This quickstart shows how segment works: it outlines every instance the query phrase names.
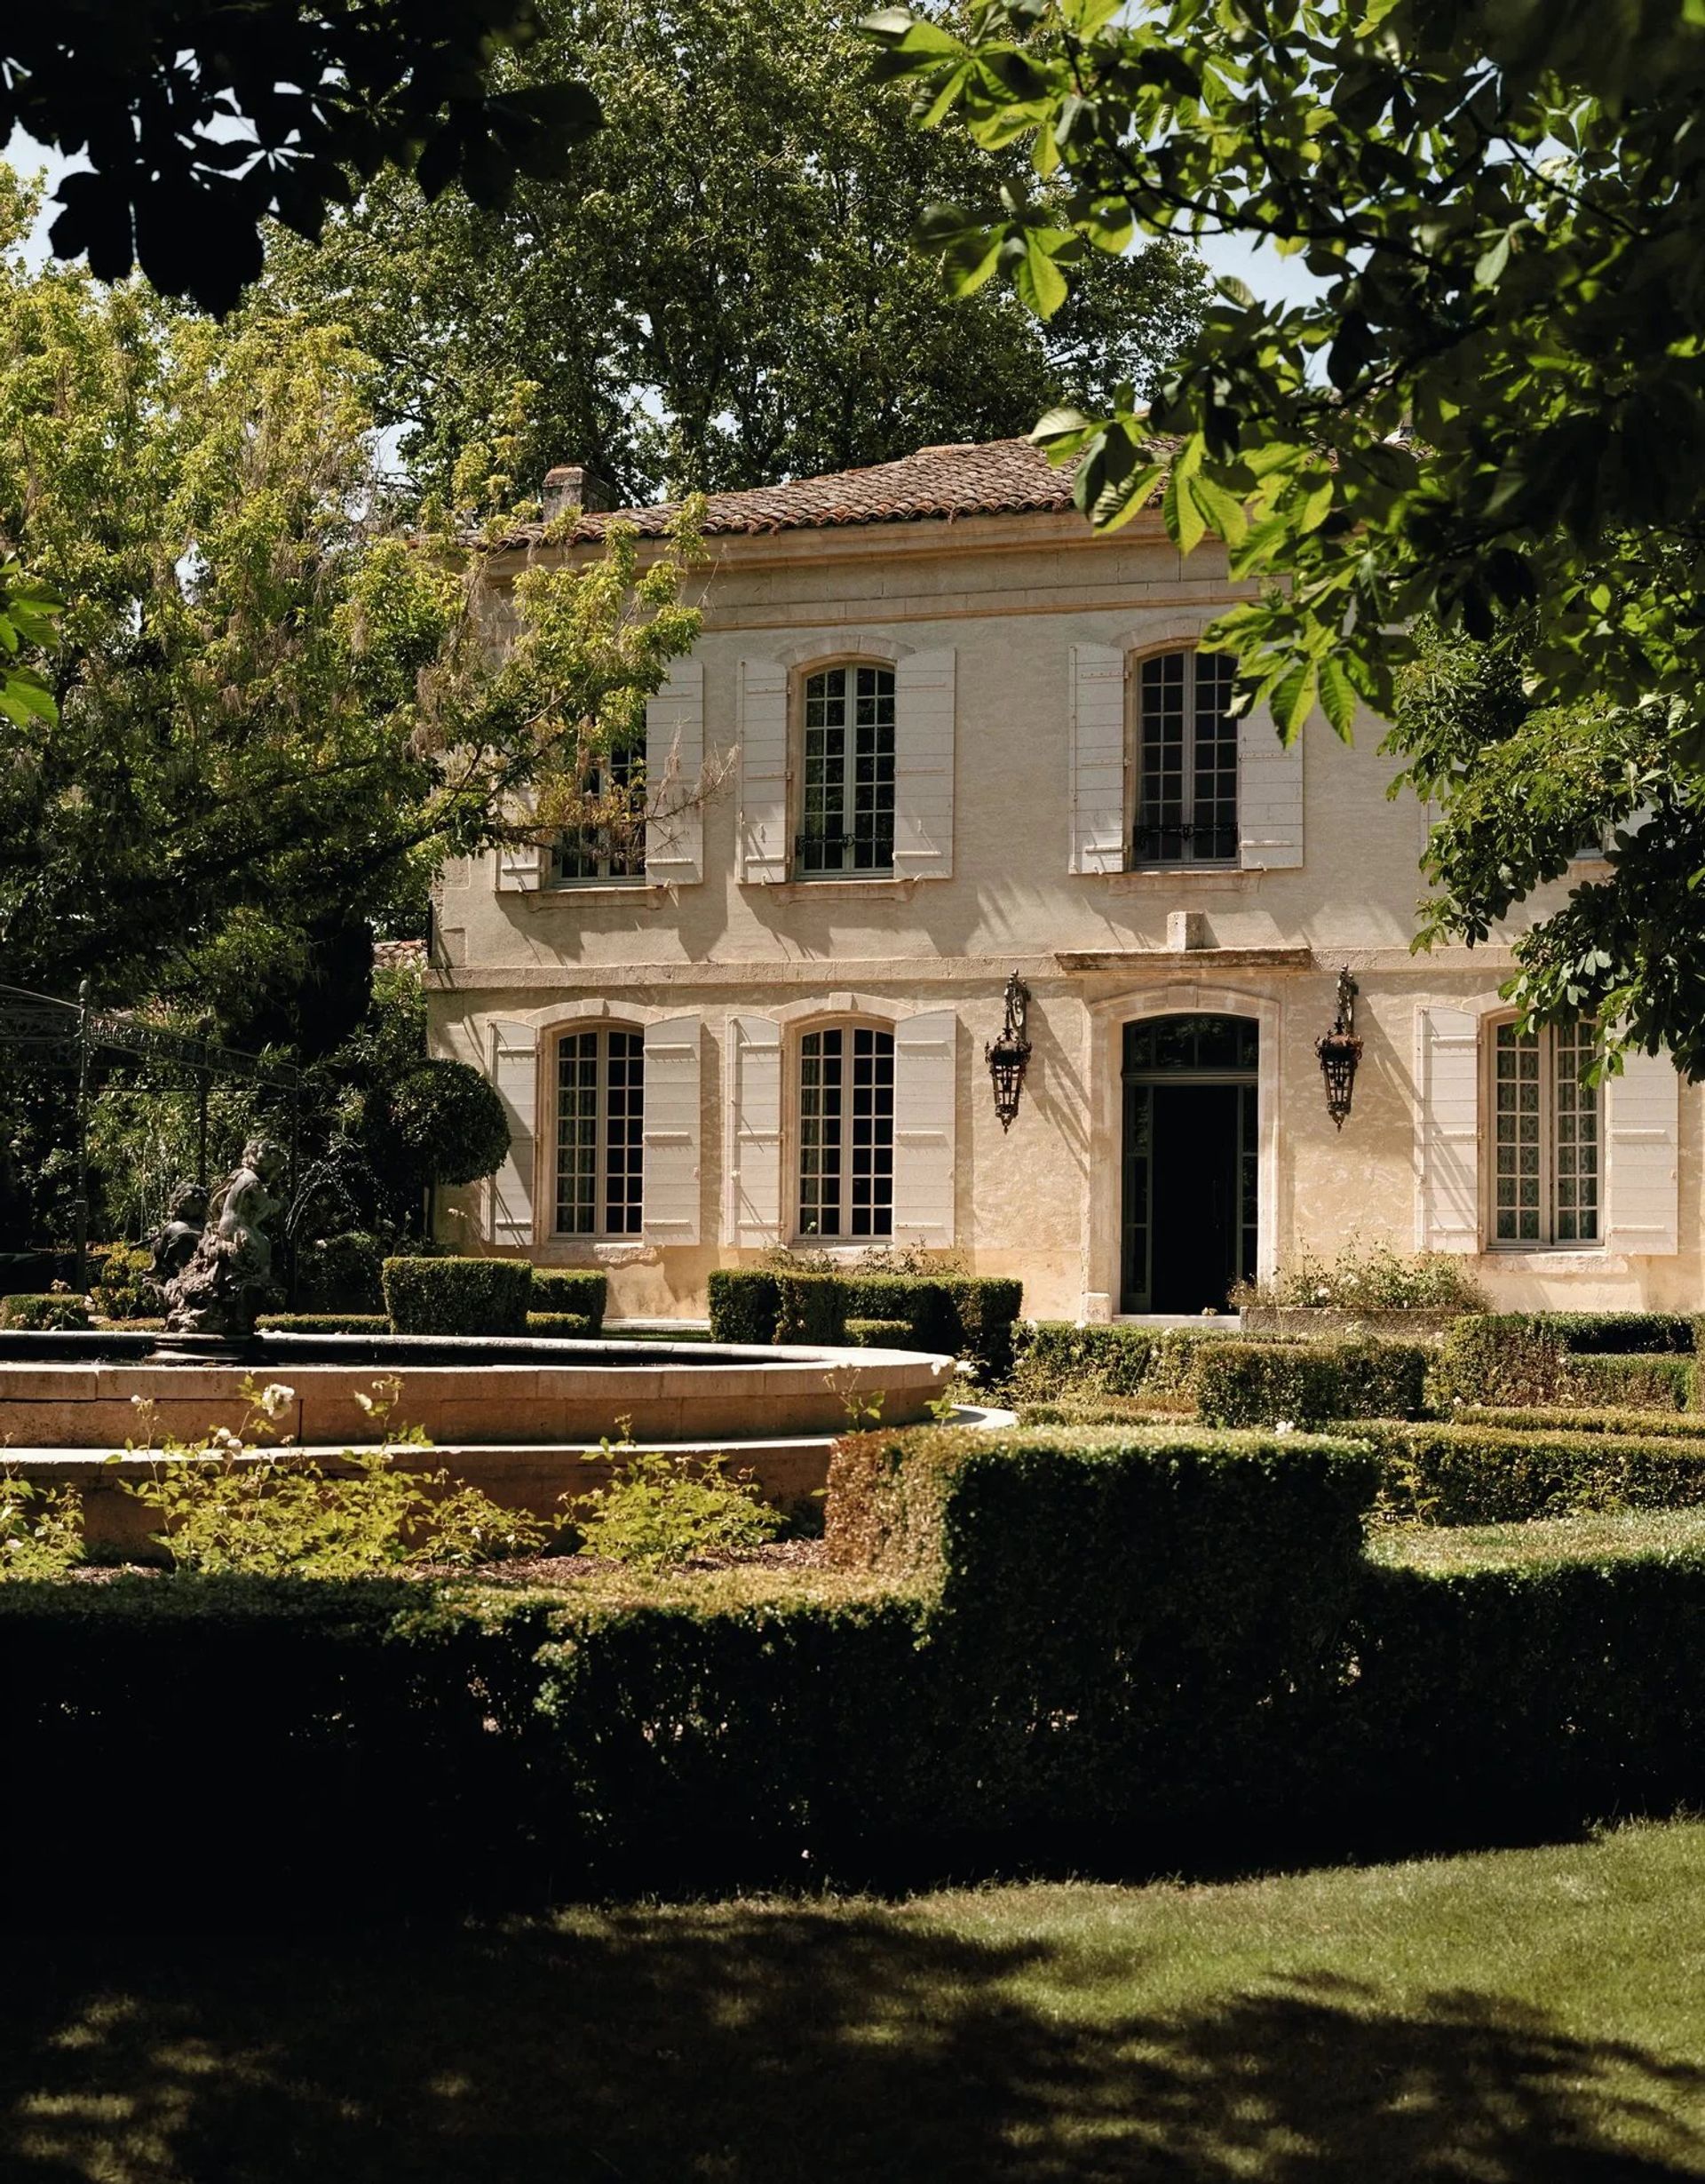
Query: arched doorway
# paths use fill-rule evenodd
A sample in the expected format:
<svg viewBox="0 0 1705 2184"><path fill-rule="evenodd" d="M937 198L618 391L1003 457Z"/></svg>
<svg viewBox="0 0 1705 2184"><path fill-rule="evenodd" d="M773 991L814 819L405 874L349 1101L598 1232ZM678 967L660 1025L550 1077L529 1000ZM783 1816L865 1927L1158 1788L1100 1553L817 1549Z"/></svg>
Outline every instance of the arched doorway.
<svg viewBox="0 0 1705 2184"><path fill-rule="evenodd" d="M1252 1018L1192 1013L1144 1019L1124 1026L1122 1066L1123 1128L1121 1310L1126 1313L1196 1313L1224 1308L1233 1283L1255 1278L1258 1219L1257 1024Z"/></svg>

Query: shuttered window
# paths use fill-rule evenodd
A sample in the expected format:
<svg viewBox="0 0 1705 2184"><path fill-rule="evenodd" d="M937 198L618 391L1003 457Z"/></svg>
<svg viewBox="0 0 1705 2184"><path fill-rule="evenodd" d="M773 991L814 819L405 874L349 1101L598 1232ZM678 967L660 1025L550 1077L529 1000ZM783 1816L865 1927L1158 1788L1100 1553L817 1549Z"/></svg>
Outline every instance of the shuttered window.
<svg viewBox="0 0 1705 2184"><path fill-rule="evenodd" d="M1239 723L1229 710L1233 690L1233 662L1226 655L1178 650L1150 656L1139 664L1136 733L1136 788L1131 863L1138 866L1236 862L1240 846L1238 804Z"/></svg>
<svg viewBox="0 0 1705 2184"><path fill-rule="evenodd" d="M1595 1051L1592 1028L1584 1024L1522 1033L1512 1021L1496 1026L1492 1056L1495 1156L1493 1241L1501 1245L1593 1243L1599 1239L1602 1126L1599 1091L1581 1082L1581 1072Z"/></svg>
<svg viewBox="0 0 1705 2184"><path fill-rule="evenodd" d="M614 753L590 774L586 793L599 808L595 823L570 831L558 842L551 855L551 879L554 886L646 879L646 764L644 753L637 749Z"/></svg>
<svg viewBox="0 0 1705 2184"><path fill-rule="evenodd" d="M803 690L801 830L795 844L797 872L801 876L892 872L894 863L896 752L896 682L892 668L855 662L826 669L807 677Z"/></svg>
<svg viewBox="0 0 1705 2184"><path fill-rule="evenodd" d="M885 1237L893 1234L894 1097L894 1039L892 1033L863 1026L827 1027L806 1033L801 1040L800 1063L798 1234L812 1237Z"/></svg>
<svg viewBox="0 0 1705 2184"><path fill-rule="evenodd" d="M558 1047L556 1167L556 1230L559 1235L626 1235L640 1234L643 1212L644 1036L636 1030L599 1028L563 1035Z"/></svg>

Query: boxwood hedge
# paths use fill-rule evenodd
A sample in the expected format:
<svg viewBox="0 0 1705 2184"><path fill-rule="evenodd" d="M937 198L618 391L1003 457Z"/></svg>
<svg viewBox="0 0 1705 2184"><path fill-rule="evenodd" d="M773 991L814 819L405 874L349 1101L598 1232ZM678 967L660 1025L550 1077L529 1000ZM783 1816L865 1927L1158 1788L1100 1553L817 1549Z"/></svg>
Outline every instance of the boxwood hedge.
<svg viewBox="0 0 1705 2184"><path fill-rule="evenodd" d="M971 1362L985 1380L1003 1381L1012 1368L1014 1325L1022 1306L1022 1284L1003 1277L868 1275L791 1268L717 1270L709 1275L709 1309L713 1339L738 1343L843 1343L850 1320L904 1322L907 1346L960 1357Z"/></svg>
<svg viewBox="0 0 1705 2184"><path fill-rule="evenodd" d="M1467 1425L1454 1421L1376 1428L1375 1440L1388 1461L1382 1500L1386 1510L1431 1525L1491 1524L1596 1511L1695 1505L1705 1502L1705 1447L1685 1437Z"/></svg>
<svg viewBox="0 0 1705 2184"><path fill-rule="evenodd" d="M604 1273L595 1270L548 1268L534 1268L529 1308L534 1314L577 1315L587 1322L587 1331L595 1334L601 1331L607 1306L608 1280Z"/></svg>
<svg viewBox="0 0 1705 2184"><path fill-rule="evenodd" d="M1693 1322L1684 1315L1653 1314L1471 1314L1456 1321L1443 1338L1428 1391L1433 1409L1447 1411L1455 1402L1533 1407L1568 1404L1660 1410L1685 1410L1693 1398Z"/></svg>

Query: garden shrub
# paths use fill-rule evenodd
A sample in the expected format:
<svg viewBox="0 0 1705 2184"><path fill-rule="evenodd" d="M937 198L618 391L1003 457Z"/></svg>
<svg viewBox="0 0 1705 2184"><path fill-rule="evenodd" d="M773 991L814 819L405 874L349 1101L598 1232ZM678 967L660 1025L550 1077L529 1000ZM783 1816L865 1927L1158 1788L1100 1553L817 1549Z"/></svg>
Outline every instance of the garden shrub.
<svg viewBox="0 0 1705 2184"><path fill-rule="evenodd" d="M534 1268L530 1308L537 1314L580 1315L585 1319L590 1333L601 1331L607 1306L608 1277L599 1271Z"/></svg>
<svg viewBox="0 0 1705 2184"><path fill-rule="evenodd" d="M262 1314L256 1322L260 1331L309 1335L339 1334L377 1336L393 1332L389 1319L384 1314L327 1312Z"/></svg>
<svg viewBox="0 0 1705 2184"><path fill-rule="evenodd" d="M1420 1413L1430 1351L1423 1345L1360 1337L1335 1342L1258 1343L1228 1338L1203 1350L1196 1361L1193 1383L1202 1422L1214 1426L1241 1426L1288 1421L1294 1425L1315 1425L1337 1418L1410 1418Z"/></svg>
<svg viewBox="0 0 1705 2184"><path fill-rule="evenodd" d="M297 1309L311 1313L363 1316L384 1314L383 1267L388 1247L385 1239L372 1231L351 1229L313 1241L303 1247L297 1259L296 1286ZM408 1245L410 1256L423 1258L440 1255L432 1246L416 1241Z"/></svg>
<svg viewBox="0 0 1705 2184"><path fill-rule="evenodd" d="M719 1268L710 1271L707 1284L711 1339L720 1343L763 1345L773 1343L780 1306L778 1275L770 1270Z"/></svg>
<svg viewBox="0 0 1705 2184"><path fill-rule="evenodd" d="M83 1523L81 1497L75 1488L45 1489L0 1464L0 1581L43 1581L63 1577L83 1561Z"/></svg>
<svg viewBox="0 0 1705 2184"><path fill-rule="evenodd" d="M1141 1397L1083 1395L1018 1405L1017 1420L1021 1426L1047 1425L1090 1426L1130 1424L1154 1424L1157 1418L1154 1402Z"/></svg>
<svg viewBox="0 0 1705 2184"><path fill-rule="evenodd" d="M1388 1464L1381 1505L1389 1513L1435 1526L1495 1524L1593 1512L1693 1506L1705 1502L1705 1449L1683 1437L1461 1425L1453 1421L1374 1427L1374 1440Z"/></svg>
<svg viewBox="0 0 1705 2184"><path fill-rule="evenodd" d="M98 1248L91 1254L97 1272L90 1299L95 1310L108 1320L129 1321L149 1315L158 1308L159 1298L152 1280L152 1253L140 1246L115 1243Z"/></svg>
<svg viewBox="0 0 1705 2184"><path fill-rule="evenodd" d="M1429 1386L1431 1407L1443 1412L1455 1402L1534 1407L1576 1402L1661 1409L1683 1407L1688 1399L1690 1360L1693 1346L1692 1322L1683 1314L1631 1313L1471 1314L1455 1322L1443 1338Z"/></svg>
<svg viewBox="0 0 1705 2184"><path fill-rule="evenodd" d="M383 1273L385 1298L390 1321L397 1332L409 1334L524 1336L535 1273L528 1262L493 1258L394 1257L385 1260Z"/></svg>
<svg viewBox="0 0 1705 2184"><path fill-rule="evenodd" d="M852 1346L875 1348L905 1349L916 1346L912 1322L904 1319L849 1318L845 1322L844 1340Z"/></svg>
<svg viewBox="0 0 1705 2184"><path fill-rule="evenodd" d="M1464 1406L1454 1409L1448 1415L1448 1424L1460 1426L1487 1426L1507 1430L1560 1431L1570 1433L1619 1433L1641 1438L1660 1437L1705 1441L1705 1415L1633 1410L1558 1407L1533 1409Z"/></svg>
<svg viewBox="0 0 1705 2184"><path fill-rule="evenodd" d="M607 1482L573 1500L568 1518L585 1553L629 1567L658 1570L710 1554L749 1550L773 1537L784 1522L781 1513L763 1500L749 1473L726 1473L717 1461L659 1451L639 1452L631 1444L604 1441L599 1457L615 1460L616 1467Z"/></svg>
<svg viewBox="0 0 1705 2184"><path fill-rule="evenodd" d="M1001 1382L1011 1370L1014 1325L1022 1305L1022 1283L1003 1277L823 1271L789 1267L760 1270L716 1270L708 1278L712 1338L720 1341L840 1344L849 1319L904 1320L909 1327L907 1346L962 1358L985 1380Z"/></svg>
<svg viewBox="0 0 1705 2184"><path fill-rule="evenodd" d="M1473 1313L1484 1311L1485 1296L1458 1254L1442 1252L1400 1253L1388 1245L1352 1243L1331 1259L1320 1258L1304 1246L1285 1267L1257 1283L1238 1283L1233 1293L1233 1304L1366 1312L1411 1309Z"/></svg>
<svg viewBox="0 0 1705 2184"><path fill-rule="evenodd" d="M528 1313L527 1319L527 1333L546 1339L589 1339L596 1331L590 1319L583 1313L551 1311Z"/></svg>
<svg viewBox="0 0 1705 2184"><path fill-rule="evenodd" d="M44 1294L16 1293L0 1298L0 1327L21 1330L71 1330L87 1329L91 1323L87 1302L80 1296L52 1292Z"/></svg>
<svg viewBox="0 0 1705 2184"><path fill-rule="evenodd" d="M1103 1323L1084 1325L1064 1322L1037 1322L1018 1329L1014 1367L1007 1391L1014 1402L1088 1401L1109 1396L1138 1399L1150 1410L1178 1412L1194 1410L1196 1365L1209 1347L1238 1338L1229 1330L1183 1328L1156 1329Z"/></svg>

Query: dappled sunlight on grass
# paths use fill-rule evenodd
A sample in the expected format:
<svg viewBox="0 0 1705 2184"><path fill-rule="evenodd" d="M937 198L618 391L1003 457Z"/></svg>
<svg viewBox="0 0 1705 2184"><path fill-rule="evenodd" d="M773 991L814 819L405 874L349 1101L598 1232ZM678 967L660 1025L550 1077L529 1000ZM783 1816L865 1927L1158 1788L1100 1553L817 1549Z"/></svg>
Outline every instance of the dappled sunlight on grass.
<svg viewBox="0 0 1705 2184"><path fill-rule="evenodd" d="M884 1905L868 1900L585 1910L462 1931L245 1942L84 1944L11 1962L0 2042L0 2171L11 2184L261 2184L310 2176L414 2184L543 2184L606 2177L667 2184L852 2184L885 2178L1075 2184L1152 2178L1351 2184L1409 2177L1544 2184L1705 2176L1705 1918L1695 1885L1705 1828L1635 1829L1597 1844L1210 1886L988 1888Z"/></svg>
<svg viewBox="0 0 1705 2184"><path fill-rule="evenodd" d="M1600 1513L1489 1525L1427 1528L1401 1526L1369 1531L1368 1553L1386 1565L1439 1571L1498 1567L1514 1568L1639 1553L1663 1553L1705 1549L1705 1510L1692 1508Z"/></svg>

